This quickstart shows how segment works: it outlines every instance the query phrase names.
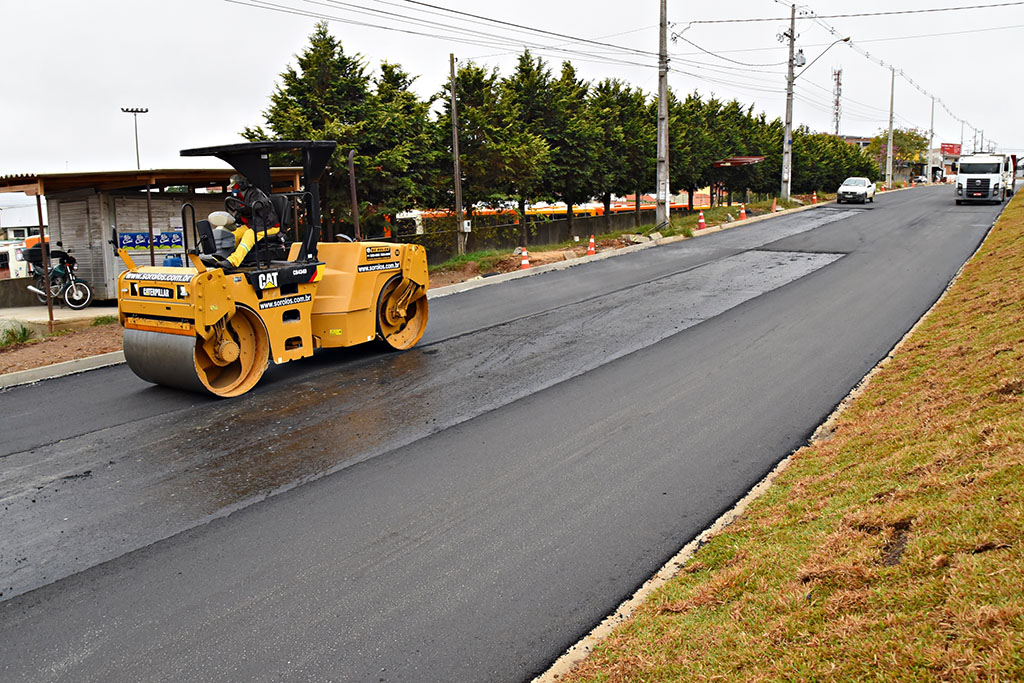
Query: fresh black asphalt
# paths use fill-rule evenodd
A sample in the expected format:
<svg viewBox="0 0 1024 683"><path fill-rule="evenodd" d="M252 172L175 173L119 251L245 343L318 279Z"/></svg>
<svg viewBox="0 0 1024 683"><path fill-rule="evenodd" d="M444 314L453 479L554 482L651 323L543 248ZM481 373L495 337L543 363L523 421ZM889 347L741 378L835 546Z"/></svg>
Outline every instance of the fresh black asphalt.
<svg viewBox="0 0 1024 683"><path fill-rule="evenodd" d="M624 256L434 300L426 343L407 354L332 353L277 368L256 391L236 401L213 401L144 385L122 366L0 393L5 442L0 462L0 538L13 540L0 557L0 677L4 680L252 680L521 681L539 672L795 447L928 308L982 239L998 207L953 207L947 187L886 194L866 208L828 207ZM56 419L23 425L43 404Z"/></svg>

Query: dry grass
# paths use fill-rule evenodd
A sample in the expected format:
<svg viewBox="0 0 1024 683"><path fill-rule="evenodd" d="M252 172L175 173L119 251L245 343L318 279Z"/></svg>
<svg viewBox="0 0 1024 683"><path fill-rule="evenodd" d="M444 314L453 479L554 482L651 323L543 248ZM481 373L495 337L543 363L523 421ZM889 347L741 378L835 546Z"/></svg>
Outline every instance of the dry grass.
<svg viewBox="0 0 1024 683"><path fill-rule="evenodd" d="M653 594L637 614L562 681L793 680L1024 680L1024 269L1024 199L1009 206L979 252L934 311L838 421L830 438L798 452L774 486L731 527L708 543L679 575Z"/></svg>

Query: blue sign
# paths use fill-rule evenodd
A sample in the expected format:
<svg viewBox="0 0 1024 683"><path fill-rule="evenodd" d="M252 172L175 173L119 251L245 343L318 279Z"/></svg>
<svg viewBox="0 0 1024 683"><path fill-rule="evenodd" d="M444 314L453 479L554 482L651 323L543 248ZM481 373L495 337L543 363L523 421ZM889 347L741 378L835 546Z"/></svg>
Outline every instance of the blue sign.
<svg viewBox="0 0 1024 683"><path fill-rule="evenodd" d="M118 234L119 242L119 247L130 250L135 249L149 249L149 236L148 232L123 232ZM183 238L181 230L176 230L169 232L162 232L158 235L154 235L154 249L183 249Z"/></svg>

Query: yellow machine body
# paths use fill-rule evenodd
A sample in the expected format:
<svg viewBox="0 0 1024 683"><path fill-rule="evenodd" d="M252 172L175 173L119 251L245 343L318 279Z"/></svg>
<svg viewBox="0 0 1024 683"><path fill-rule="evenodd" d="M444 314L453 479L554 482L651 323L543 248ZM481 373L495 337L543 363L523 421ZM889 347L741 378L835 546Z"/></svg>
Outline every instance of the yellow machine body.
<svg viewBox="0 0 1024 683"><path fill-rule="evenodd" d="M191 267L136 266L126 252L120 252L129 269L118 277L118 313L125 331L125 356L135 373L147 381L226 396L242 395L256 384L271 359L276 365L309 356L319 347L346 347L379 339L395 350L410 348L423 336L428 316L426 293L428 285L426 253L420 245L379 242L335 242L317 244L317 263L298 262L299 243L292 245L290 258L257 268L226 269L206 266L196 255L190 255Z"/></svg>

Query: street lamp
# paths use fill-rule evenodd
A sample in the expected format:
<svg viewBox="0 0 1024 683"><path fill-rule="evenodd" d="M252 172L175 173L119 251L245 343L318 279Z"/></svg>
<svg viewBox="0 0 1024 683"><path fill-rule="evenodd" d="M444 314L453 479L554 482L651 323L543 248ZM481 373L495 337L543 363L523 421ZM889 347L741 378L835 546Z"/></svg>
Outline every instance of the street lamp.
<svg viewBox="0 0 1024 683"><path fill-rule="evenodd" d="M139 114L144 114L149 112L148 108L126 108L122 107L121 110L124 113L129 113L133 115L135 136L135 143L137 162L137 170L141 169L139 154L138 139L137 116Z"/></svg>
<svg viewBox="0 0 1024 683"><path fill-rule="evenodd" d="M792 123L793 101L793 88L795 80L836 44L849 41L850 37L843 38L835 41L826 48L798 74L794 74L794 66L804 66L805 59L802 50L794 55L795 31L795 4L792 8L790 28L788 32L789 46L789 53L787 79L787 91L783 157L782 162L781 195L784 200L788 201L790 196L792 173Z"/></svg>

